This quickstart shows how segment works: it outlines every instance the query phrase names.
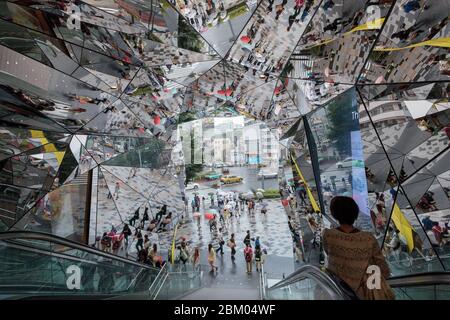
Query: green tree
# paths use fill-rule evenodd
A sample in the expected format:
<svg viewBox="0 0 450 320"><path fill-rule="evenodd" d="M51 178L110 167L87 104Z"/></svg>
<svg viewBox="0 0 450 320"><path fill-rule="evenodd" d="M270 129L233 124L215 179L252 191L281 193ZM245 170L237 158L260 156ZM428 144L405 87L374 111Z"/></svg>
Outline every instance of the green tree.
<svg viewBox="0 0 450 320"><path fill-rule="evenodd" d="M192 51L201 53L204 45L202 40L199 34L183 19L180 14L178 22L178 47Z"/></svg>
<svg viewBox="0 0 450 320"><path fill-rule="evenodd" d="M349 155L351 152L351 142L350 135L352 130L354 126L354 122L352 119L352 105L350 100L345 97L339 97L330 103L326 108L326 117L329 123L329 129L327 133L327 138L334 142L335 147L341 155Z"/></svg>
<svg viewBox="0 0 450 320"><path fill-rule="evenodd" d="M202 172L203 168L203 165L201 164L187 164L185 167L186 178L186 182L192 181L192 180L198 173Z"/></svg>
<svg viewBox="0 0 450 320"><path fill-rule="evenodd" d="M180 113L178 117L177 124L179 124L195 120L197 119L196 114L193 112L187 111L189 112L186 112Z"/></svg>

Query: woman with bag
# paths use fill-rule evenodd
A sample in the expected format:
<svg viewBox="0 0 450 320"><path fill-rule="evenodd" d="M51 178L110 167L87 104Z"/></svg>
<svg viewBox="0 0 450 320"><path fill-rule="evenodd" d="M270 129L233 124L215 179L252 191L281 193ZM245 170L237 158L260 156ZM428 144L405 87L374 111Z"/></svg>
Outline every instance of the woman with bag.
<svg viewBox="0 0 450 320"><path fill-rule="evenodd" d="M390 276L390 271L376 239L371 233L359 230L353 226L358 216L359 208L355 201L351 197L337 196L331 200L330 209L332 216L339 222L340 226L334 229L326 229L323 233L323 247L328 259L328 270L347 283L361 299L374 300L391 300L395 299L395 295L389 286L386 280ZM370 286L374 282L368 277L374 275L374 271L379 270L379 286Z"/></svg>
<svg viewBox="0 0 450 320"><path fill-rule="evenodd" d="M233 263L234 263L236 251L235 246L236 248L236 241L235 243L234 233L232 233L230 238L227 244L231 249L231 259Z"/></svg>

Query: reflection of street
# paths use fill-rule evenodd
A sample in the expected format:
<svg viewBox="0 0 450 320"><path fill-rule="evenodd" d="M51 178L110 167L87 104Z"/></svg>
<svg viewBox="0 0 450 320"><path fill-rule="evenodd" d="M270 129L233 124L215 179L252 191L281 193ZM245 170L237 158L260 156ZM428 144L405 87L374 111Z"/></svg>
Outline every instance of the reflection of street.
<svg viewBox="0 0 450 320"><path fill-rule="evenodd" d="M214 27L207 30L202 35L208 42L212 44L215 50L222 56L226 54L232 43L236 40L238 36L237 32L243 28L248 20L251 14L252 10L245 14L237 17L231 21L229 19L227 22L219 24Z"/></svg>
<svg viewBox="0 0 450 320"><path fill-rule="evenodd" d="M267 215L260 214L261 205L257 203L255 213L249 216L247 208L241 212L240 218L230 217L230 227L226 231L224 227L224 237L227 241L231 233L235 233L238 254L244 249L243 240L245 236L246 230L250 230L252 237L260 237L262 247L267 249L269 255L285 257L292 257L292 245L287 245L292 243L292 238L288 229L287 218L285 211L279 199L265 200L267 204ZM204 217L204 213L208 211L211 207L210 197L209 193L216 193L214 189L204 187L199 189L198 193L201 198L204 196L206 200L204 205L203 202L200 209L200 221L192 217L192 211L189 205L188 222L182 225L178 232L179 237L185 237L192 243L191 248L198 246L203 249L211 242L216 244L215 234L210 232L208 221ZM194 192L190 190L187 194L189 201L193 199ZM229 248L225 247L225 250L229 256ZM217 206L217 198L215 195L215 203ZM211 208L218 208L214 206Z"/></svg>
<svg viewBox="0 0 450 320"><path fill-rule="evenodd" d="M267 189L278 189L278 179L276 178L264 179L264 181L258 179L258 174L261 169L242 166L244 167L230 167L228 168L230 171L228 175L235 176L239 176L243 178L243 182L224 185L223 184L221 188L225 191L230 191L247 192L251 190L255 190L260 188ZM213 184L218 182L218 180L214 180L209 182L201 182L199 186L211 187ZM221 173L221 169L214 169L214 172Z"/></svg>

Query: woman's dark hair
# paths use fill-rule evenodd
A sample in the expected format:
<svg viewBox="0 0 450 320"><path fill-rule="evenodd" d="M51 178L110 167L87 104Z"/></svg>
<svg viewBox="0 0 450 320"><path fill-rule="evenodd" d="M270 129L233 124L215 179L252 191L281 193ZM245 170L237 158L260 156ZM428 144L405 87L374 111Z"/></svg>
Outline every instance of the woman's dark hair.
<svg viewBox="0 0 450 320"><path fill-rule="evenodd" d="M212 244L208 244L208 251L211 251L212 247Z"/></svg>
<svg viewBox="0 0 450 320"><path fill-rule="evenodd" d="M353 225L358 216L359 208L353 198L344 196L336 196L331 200L330 204L330 208L331 214L340 224L344 224Z"/></svg>

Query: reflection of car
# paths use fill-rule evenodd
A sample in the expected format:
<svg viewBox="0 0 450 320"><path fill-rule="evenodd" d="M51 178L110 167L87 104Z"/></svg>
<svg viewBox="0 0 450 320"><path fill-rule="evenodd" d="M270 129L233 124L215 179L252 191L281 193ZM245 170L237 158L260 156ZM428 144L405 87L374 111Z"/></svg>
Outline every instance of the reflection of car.
<svg viewBox="0 0 450 320"><path fill-rule="evenodd" d="M239 176L224 176L220 179L221 181L221 182L225 184L234 183L242 182L243 180L243 178Z"/></svg>
<svg viewBox="0 0 450 320"><path fill-rule="evenodd" d="M350 157L348 157L341 161L336 163L337 168L357 167L364 167L363 161L358 159L354 159Z"/></svg>
<svg viewBox="0 0 450 320"><path fill-rule="evenodd" d="M197 190L199 187L200 186L196 183L188 183L185 188L185 190Z"/></svg>

